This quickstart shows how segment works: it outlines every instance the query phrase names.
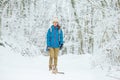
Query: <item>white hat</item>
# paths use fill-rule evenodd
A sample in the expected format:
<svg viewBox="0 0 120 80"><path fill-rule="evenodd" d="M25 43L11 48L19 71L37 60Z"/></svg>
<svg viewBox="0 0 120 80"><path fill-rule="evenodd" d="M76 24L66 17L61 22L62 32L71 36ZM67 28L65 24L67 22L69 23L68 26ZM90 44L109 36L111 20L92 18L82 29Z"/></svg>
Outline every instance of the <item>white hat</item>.
<svg viewBox="0 0 120 80"><path fill-rule="evenodd" d="M53 20L53 24L55 22L58 22L58 18L56 16Z"/></svg>

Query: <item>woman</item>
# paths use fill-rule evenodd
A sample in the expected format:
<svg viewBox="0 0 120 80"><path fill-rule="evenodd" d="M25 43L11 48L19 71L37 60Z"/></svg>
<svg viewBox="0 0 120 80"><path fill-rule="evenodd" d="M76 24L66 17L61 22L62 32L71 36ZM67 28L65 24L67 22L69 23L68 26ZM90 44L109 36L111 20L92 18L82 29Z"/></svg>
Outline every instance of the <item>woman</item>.
<svg viewBox="0 0 120 80"><path fill-rule="evenodd" d="M63 46L63 34L62 30L61 30L59 25L58 24L58 20L56 19L54 20L53 21L53 26L52 24L51 28L48 29L47 36L47 48L49 51L49 57L50 55L49 62L49 70L51 70L53 69L52 65L53 67L54 65L54 69L58 69L57 68L58 57L59 49L61 50Z"/></svg>

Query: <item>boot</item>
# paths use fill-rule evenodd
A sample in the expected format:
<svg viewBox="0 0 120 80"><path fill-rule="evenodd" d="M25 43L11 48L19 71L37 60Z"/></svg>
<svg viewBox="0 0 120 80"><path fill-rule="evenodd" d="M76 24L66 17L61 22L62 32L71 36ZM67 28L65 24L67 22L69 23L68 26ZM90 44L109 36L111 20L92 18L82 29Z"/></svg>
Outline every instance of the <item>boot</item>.
<svg viewBox="0 0 120 80"><path fill-rule="evenodd" d="M55 66L53 66L52 74L53 72L55 75L58 71L57 67Z"/></svg>

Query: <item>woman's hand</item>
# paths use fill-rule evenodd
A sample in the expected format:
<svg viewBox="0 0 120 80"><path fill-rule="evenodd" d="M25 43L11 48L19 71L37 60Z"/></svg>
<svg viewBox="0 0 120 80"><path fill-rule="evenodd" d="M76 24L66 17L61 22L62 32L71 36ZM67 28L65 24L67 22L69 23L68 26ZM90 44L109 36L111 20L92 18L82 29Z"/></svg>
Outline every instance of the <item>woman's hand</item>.
<svg viewBox="0 0 120 80"><path fill-rule="evenodd" d="M60 45L60 51L63 47L63 44Z"/></svg>

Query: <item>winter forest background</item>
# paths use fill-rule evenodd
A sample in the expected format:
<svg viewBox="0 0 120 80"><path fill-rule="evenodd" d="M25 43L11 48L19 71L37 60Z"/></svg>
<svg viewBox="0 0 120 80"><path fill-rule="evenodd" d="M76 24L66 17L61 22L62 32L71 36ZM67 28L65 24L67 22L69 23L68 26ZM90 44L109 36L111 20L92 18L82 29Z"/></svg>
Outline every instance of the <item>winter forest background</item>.
<svg viewBox="0 0 120 80"><path fill-rule="evenodd" d="M111 65L116 65L116 66L120 65L120 0L0 0L0 45L3 46L8 46L17 53L19 54L19 53L24 56L33 56L42 55L40 54L46 55L46 33L48 29L51 25L54 17L58 17L60 25L62 26L62 29L64 33L64 47L60 53L60 55L69 54L75 54L79 55L84 54L89 54L93 55L93 59L96 58L93 61L93 65L99 65L96 63L107 63Z"/></svg>

